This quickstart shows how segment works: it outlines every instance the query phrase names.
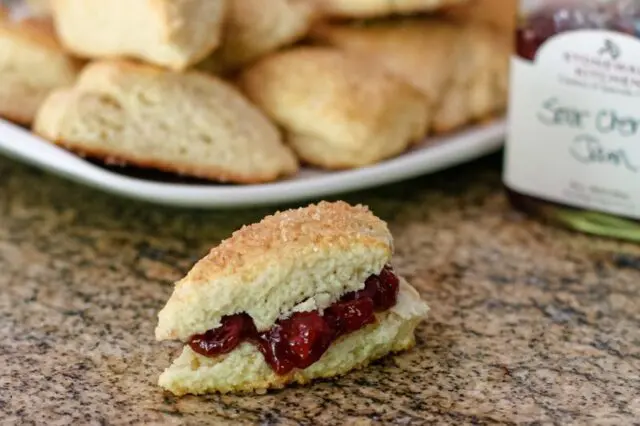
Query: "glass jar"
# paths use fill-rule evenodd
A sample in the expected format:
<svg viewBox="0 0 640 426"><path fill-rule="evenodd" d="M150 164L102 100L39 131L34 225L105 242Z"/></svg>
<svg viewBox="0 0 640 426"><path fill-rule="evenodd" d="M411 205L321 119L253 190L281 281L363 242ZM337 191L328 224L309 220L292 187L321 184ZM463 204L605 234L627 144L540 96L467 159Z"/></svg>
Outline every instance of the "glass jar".
<svg viewBox="0 0 640 426"><path fill-rule="evenodd" d="M512 59L509 111L509 126L505 151L504 182L513 206L577 230L604 236L640 241L640 39L640 0L521 0L516 39L516 53Z"/></svg>

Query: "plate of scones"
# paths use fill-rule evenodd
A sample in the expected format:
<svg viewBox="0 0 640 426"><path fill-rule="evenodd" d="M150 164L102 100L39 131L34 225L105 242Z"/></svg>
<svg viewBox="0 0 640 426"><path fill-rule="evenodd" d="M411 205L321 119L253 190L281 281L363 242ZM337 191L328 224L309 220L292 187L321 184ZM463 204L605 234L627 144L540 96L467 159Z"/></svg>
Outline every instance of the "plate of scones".
<svg viewBox="0 0 640 426"><path fill-rule="evenodd" d="M441 170L498 150L505 136L504 115L508 94L508 66L511 49L513 16L497 3L493 14L475 0L410 0L394 2L378 0L117 0L29 0L0 2L0 153L64 177L113 194L160 204L205 208L223 208L292 202L378 186Z"/></svg>

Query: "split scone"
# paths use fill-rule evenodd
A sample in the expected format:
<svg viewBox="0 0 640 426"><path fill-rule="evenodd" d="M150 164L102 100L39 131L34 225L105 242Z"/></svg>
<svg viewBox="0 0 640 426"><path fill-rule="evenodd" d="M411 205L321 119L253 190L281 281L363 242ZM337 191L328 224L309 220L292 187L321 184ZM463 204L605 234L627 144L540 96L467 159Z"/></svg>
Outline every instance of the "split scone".
<svg viewBox="0 0 640 426"><path fill-rule="evenodd" d="M237 231L196 264L186 277L177 283L171 298L160 312L156 335L157 340L178 339L187 343L182 353L160 377L159 385L177 395L191 393L256 391L282 387L291 382L305 383L317 378L330 378L363 366L389 353L408 349L414 345L414 329L427 313L428 308L416 291L389 266L392 254L392 237L385 223L363 206L351 206L343 202L323 203L278 213Z"/></svg>
<svg viewBox="0 0 640 426"><path fill-rule="evenodd" d="M308 0L234 0L229 2L221 46L197 68L217 73L233 71L283 46L293 43L307 34L318 13L317 2Z"/></svg>
<svg viewBox="0 0 640 426"><path fill-rule="evenodd" d="M315 27L312 35L314 39L348 51L364 55L380 64L412 85L428 98L433 109L431 130L437 133L443 133L455 130L469 122L502 113L506 105L508 93L508 69L510 53L509 36L484 23L472 22L457 22L444 20L407 18L371 23L366 25L334 24L325 24Z"/></svg>
<svg viewBox="0 0 640 426"><path fill-rule="evenodd" d="M34 131L45 138L78 153L116 163L154 168L186 175L227 182L249 183L270 181L297 172L298 164L293 152L282 142L278 129L234 87L213 76L197 72L177 73L142 64L123 61L100 61L86 66L74 87L57 90L48 97L38 112L34 125Z"/></svg>
<svg viewBox="0 0 640 426"><path fill-rule="evenodd" d="M240 75L238 83L250 99L261 108L286 131L287 141L305 162L332 170L365 166L402 153L413 143L421 140L426 133L429 120L428 100L402 79L362 57L331 47L298 47L269 55L248 68Z"/></svg>
<svg viewBox="0 0 640 426"><path fill-rule="evenodd" d="M72 84L76 78L81 66L79 62L66 54L56 40L54 31L49 22L33 19L12 22L6 14L4 19L0 17L0 116L23 125L30 125L34 119L37 109L52 90Z"/></svg>
<svg viewBox="0 0 640 426"><path fill-rule="evenodd" d="M219 45L226 8L226 0L67 0L52 0L52 12L61 41L69 51L81 57L96 58L130 57L175 70L183 70L205 58Z"/></svg>
<svg viewBox="0 0 640 426"><path fill-rule="evenodd" d="M355 18L363 18L380 17L395 14L407 14L419 12L430 12L450 6L468 2L470 0L316 0L320 2L327 15L336 17Z"/></svg>

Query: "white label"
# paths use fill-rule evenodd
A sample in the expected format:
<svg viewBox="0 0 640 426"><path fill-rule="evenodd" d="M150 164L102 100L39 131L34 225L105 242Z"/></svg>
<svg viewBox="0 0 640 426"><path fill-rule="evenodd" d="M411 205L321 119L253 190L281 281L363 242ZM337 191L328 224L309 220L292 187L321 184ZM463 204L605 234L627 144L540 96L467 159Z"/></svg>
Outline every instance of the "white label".
<svg viewBox="0 0 640 426"><path fill-rule="evenodd" d="M627 35L603 30L582 30L560 34L547 41L538 52L533 62L518 58L512 60L510 105L504 176L505 184L514 191L563 204L640 219L640 40Z"/></svg>

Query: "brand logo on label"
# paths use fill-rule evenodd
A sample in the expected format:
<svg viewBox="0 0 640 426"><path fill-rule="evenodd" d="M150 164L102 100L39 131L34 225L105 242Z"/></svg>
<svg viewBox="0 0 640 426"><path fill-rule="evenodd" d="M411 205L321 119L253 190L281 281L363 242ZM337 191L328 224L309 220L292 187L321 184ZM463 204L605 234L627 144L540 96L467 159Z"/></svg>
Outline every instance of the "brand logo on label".
<svg viewBox="0 0 640 426"><path fill-rule="evenodd" d="M599 49L598 53L600 56L609 55L611 59L616 60L621 56L621 51L618 45L609 39L605 39L603 46Z"/></svg>

